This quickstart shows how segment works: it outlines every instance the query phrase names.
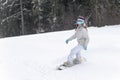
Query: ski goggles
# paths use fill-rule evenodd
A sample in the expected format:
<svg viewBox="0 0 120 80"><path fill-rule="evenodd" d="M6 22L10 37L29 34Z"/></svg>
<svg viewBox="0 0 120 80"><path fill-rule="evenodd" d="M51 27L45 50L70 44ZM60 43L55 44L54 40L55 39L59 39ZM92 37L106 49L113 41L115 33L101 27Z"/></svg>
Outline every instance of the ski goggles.
<svg viewBox="0 0 120 80"><path fill-rule="evenodd" d="M77 19L76 24L80 24L80 25L84 23L84 20L82 19Z"/></svg>

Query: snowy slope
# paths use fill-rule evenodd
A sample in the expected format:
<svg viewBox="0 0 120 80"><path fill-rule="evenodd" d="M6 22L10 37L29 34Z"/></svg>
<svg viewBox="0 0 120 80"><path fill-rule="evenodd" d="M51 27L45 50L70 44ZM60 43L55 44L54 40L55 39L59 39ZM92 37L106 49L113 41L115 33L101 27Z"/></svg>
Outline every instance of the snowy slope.
<svg viewBox="0 0 120 80"><path fill-rule="evenodd" d="M16 37L0 39L0 80L120 80L120 53L120 25L115 25L117 26L107 26L99 28L91 27L87 29L89 30L90 42L87 51L82 51L82 56L86 57L87 61L87 62L75 66L61 71L56 70L56 67L65 61L69 53L71 48L72 48L77 44L76 40L71 41L69 44L65 44L65 40L74 33L74 30L66 31L56 32L41 34L25 36L20 37Z"/></svg>

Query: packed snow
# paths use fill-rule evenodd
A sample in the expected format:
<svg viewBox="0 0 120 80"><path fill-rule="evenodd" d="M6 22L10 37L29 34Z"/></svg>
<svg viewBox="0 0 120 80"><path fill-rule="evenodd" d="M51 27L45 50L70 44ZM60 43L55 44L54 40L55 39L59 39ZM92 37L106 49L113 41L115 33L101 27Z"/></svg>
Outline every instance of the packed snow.
<svg viewBox="0 0 120 80"><path fill-rule="evenodd" d="M107 26L99 28L95 27L90 27L88 28L90 39L90 43L89 43L87 51L82 50L82 56L84 56L87 60L87 61L73 67L62 70L63 71L56 70L57 66L58 66L67 60L67 57L70 51L77 43L76 39L72 41L67 44L64 41L72 35L73 35L75 31L73 30L55 32L40 34L39 34L17 37L6 38L0 39L0 80L120 80L120 29L120 25L115 25L113 26Z"/></svg>

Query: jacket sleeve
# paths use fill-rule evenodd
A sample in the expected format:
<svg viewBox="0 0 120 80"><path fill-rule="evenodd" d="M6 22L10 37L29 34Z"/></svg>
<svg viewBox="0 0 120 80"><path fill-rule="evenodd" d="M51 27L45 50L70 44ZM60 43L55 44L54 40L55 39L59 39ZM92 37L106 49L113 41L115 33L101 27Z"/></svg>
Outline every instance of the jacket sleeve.
<svg viewBox="0 0 120 80"><path fill-rule="evenodd" d="M89 37L87 32L85 39L85 42L83 46L86 51L87 49L87 48L89 41Z"/></svg>
<svg viewBox="0 0 120 80"><path fill-rule="evenodd" d="M89 42L89 38L90 37L86 38L85 43L85 45L84 45L87 50L87 47Z"/></svg>
<svg viewBox="0 0 120 80"><path fill-rule="evenodd" d="M72 40L76 38L76 33L69 38L67 39L71 41Z"/></svg>

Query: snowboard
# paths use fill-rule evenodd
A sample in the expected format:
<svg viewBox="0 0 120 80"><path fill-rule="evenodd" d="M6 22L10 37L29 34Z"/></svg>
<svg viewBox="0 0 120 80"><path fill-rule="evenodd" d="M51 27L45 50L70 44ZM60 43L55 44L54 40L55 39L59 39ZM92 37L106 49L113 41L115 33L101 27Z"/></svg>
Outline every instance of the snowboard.
<svg viewBox="0 0 120 80"><path fill-rule="evenodd" d="M61 66L57 67L57 70L62 70L66 68L68 68L63 65L59 65Z"/></svg>
<svg viewBox="0 0 120 80"><path fill-rule="evenodd" d="M67 68L74 67L72 66L78 65L78 64L74 64L71 66L69 67L63 65L65 64L63 64L59 66L58 65L57 70L63 70ZM83 56L82 61L83 62L79 63L80 65L82 63L87 61L85 57L84 58Z"/></svg>

